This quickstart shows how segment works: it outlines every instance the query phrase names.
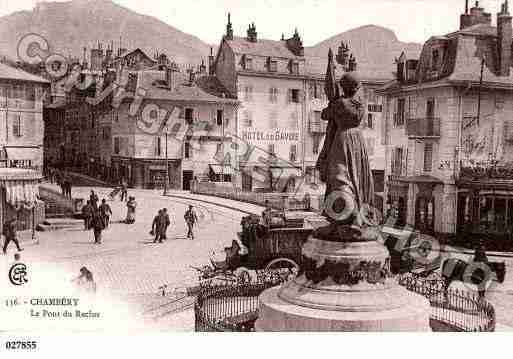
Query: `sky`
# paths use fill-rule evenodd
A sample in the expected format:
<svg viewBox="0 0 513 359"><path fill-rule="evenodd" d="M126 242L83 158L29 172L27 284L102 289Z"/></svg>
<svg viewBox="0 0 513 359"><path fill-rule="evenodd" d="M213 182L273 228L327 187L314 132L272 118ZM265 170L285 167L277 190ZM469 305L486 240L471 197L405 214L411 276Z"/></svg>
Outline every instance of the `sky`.
<svg viewBox="0 0 513 359"><path fill-rule="evenodd" d="M458 30L459 16L464 10L465 0L459 0L188 0L184 1L172 0L113 0L118 4L139 13L155 17L168 24L193 35L210 44L218 44L225 30L227 12L231 12L235 34L245 34L249 23L254 22L260 37L274 39L279 39L282 33L291 35L297 26L305 46L310 46L342 32L359 26L371 24L383 26L393 30L401 41L422 43L433 35L439 35ZM32 9L37 0L0 0L0 17L16 11ZM497 13L503 0L481 0L480 5L493 14ZM470 5L474 5L474 0L470 0Z"/></svg>

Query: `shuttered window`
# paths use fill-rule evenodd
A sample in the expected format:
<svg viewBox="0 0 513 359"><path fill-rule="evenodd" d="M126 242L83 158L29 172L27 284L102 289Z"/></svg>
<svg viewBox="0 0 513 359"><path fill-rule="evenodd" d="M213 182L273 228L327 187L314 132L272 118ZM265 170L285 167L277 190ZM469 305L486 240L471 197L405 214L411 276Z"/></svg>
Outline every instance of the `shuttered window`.
<svg viewBox="0 0 513 359"><path fill-rule="evenodd" d="M432 170L433 156L433 144L431 143L426 143L424 149L424 171L427 172L431 172Z"/></svg>

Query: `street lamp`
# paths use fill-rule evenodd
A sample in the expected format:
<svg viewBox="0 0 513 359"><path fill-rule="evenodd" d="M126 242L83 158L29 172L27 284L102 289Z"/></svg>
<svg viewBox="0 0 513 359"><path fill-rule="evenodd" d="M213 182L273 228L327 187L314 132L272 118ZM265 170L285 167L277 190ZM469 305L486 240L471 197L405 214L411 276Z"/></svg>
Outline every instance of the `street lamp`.
<svg viewBox="0 0 513 359"><path fill-rule="evenodd" d="M167 125L164 129L165 133L165 167L166 165L165 174L164 191L163 195L166 196L167 194L168 185L169 179L169 168L168 149L168 128Z"/></svg>

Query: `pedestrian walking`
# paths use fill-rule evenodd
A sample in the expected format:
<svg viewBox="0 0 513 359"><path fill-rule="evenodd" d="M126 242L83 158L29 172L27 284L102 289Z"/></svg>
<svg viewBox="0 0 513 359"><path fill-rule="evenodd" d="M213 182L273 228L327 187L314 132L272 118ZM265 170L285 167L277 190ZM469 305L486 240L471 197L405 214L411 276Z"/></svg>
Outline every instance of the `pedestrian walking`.
<svg viewBox="0 0 513 359"><path fill-rule="evenodd" d="M100 214L104 222L105 228L108 228L110 224L110 216L112 216L112 211L109 205L109 204L106 203L106 199L102 199L102 203L99 208L100 212Z"/></svg>
<svg viewBox="0 0 513 359"><path fill-rule="evenodd" d="M18 251L23 251L19 244L17 236L17 221L16 219L7 220L4 224L3 230L3 234L5 237L3 248L3 254L5 255L9 244L12 240L16 246Z"/></svg>
<svg viewBox="0 0 513 359"><path fill-rule="evenodd" d="M162 210L159 210L157 215L154 218L152 224L152 229L150 233L151 235L155 235L155 239L154 239L153 243L162 242L160 235L161 235L160 227L162 219Z"/></svg>
<svg viewBox="0 0 513 359"><path fill-rule="evenodd" d="M127 188L127 184L125 180L123 178L121 185L121 191L120 200L123 202L127 200L128 196Z"/></svg>
<svg viewBox="0 0 513 359"><path fill-rule="evenodd" d="M187 237L189 239L194 240L194 226L197 222L198 219L196 214L192 205L189 205L189 209L185 212L184 217L185 220L188 228Z"/></svg>
<svg viewBox="0 0 513 359"><path fill-rule="evenodd" d="M170 218L167 211L167 208L163 208L161 213L160 230L161 232L160 237L161 241L163 240L167 240L167 230L170 224Z"/></svg>
<svg viewBox="0 0 513 359"><path fill-rule="evenodd" d="M70 176L68 176L67 179L66 183L67 199L68 197L71 201L72 199L72 181Z"/></svg>
<svg viewBox="0 0 513 359"><path fill-rule="evenodd" d="M92 227L94 235L95 243L96 244L101 244L102 238L102 232L105 228L105 226L99 211L94 211L92 221Z"/></svg>
<svg viewBox="0 0 513 359"><path fill-rule="evenodd" d="M93 190L91 190L90 199L90 203L94 210L97 211L98 209L98 203L99 199L98 197Z"/></svg>
<svg viewBox="0 0 513 359"><path fill-rule="evenodd" d="M91 221L93 213L93 209L91 205L89 199L84 206L82 208L82 214L84 222L84 230L89 230L91 227Z"/></svg>
<svg viewBox="0 0 513 359"><path fill-rule="evenodd" d="M130 196L128 201L127 204L127 212L126 221L124 221L128 224L132 224L135 223L136 215L136 210L137 204L135 200L135 197Z"/></svg>

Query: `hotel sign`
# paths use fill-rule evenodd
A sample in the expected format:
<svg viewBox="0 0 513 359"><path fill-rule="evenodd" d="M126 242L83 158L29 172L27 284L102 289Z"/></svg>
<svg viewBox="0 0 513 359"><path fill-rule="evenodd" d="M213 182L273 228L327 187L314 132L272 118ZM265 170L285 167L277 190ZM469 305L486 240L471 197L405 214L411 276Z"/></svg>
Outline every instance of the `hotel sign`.
<svg viewBox="0 0 513 359"><path fill-rule="evenodd" d="M299 132L295 132L278 130L272 131L242 131L242 139L246 141L254 141L277 142L299 142L300 138Z"/></svg>

